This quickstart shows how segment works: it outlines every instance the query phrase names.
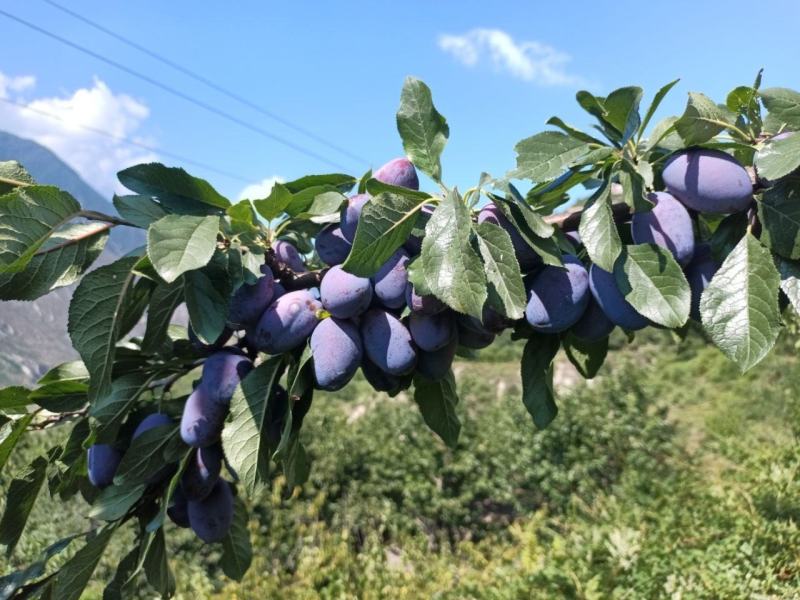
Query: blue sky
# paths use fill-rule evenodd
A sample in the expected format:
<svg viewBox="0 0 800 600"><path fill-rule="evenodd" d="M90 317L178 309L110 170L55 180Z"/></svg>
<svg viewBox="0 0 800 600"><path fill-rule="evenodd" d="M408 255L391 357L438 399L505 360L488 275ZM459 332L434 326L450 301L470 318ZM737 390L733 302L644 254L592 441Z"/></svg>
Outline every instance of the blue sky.
<svg viewBox="0 0 800 600"><path fill-rule="evenodd" d="M393 121L404 76L413 74L430 84L436 105L449 121L451 137L443 159L445 183L465 188L474 184L483 169L498 176L514 166L514 143L543 129L547 117L556 114L577 126L589 123L574 101L574 92L584 87L602 95L622 85L642 84L648 100L661 84L681 78L659 115L682 113L687 91L703 91L719 102L736 85L751 83L759 67L765 67L764 85L800 88L800 38L797 34L800 6L797 0L745 1L599 2L320 2L306 3L149 1L129 2L59 0L85 16L164 55L366 159L364 163L334 152L219 94L62 13L41 0L9 0L1 8L181 90L345 166L355 176L403 152ZM40 114L0 105L0 127L33 138L51 147L107 195L114 189L113 172L134 161L157 159L169 164L181 164L158 150L180 154L242 176L238 180L187 165L188 171L208 179L222 192L236 199L248 183L332 171L329 166L201 110L154 87L0 16L0 98L34 107ZM153 152L133 148L41 116L42 111L60 115L65 120L131 137L157 149Z"/></svg>

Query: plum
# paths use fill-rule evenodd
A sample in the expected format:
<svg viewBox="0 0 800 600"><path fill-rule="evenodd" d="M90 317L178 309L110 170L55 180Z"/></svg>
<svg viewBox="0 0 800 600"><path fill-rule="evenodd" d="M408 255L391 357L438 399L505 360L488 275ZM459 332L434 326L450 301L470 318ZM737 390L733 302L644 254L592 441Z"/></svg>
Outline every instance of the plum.
<svg viewBox="0 0 800 600"><path fill-rule="evenodd" d="M483 207L480 211L477 218L478 223L489 222L502 227L510 236L518 263L523 272L529 271L542 263L541 258L525 240L519 232L494 203L490 203Z"/></svg>
<svg viewBox="0 0 800 600"><path fill-rule="evenodd" d="M690 317L696 321L700 322L700 299L703 292L709 284L714 275L720 266L713 258L710 245L706 244L699 244L696 249L695 255L693 259L685 269L685 274L691 290L691 304Z"/></svg>
<svg viewBox="0 0 800 600"><path fill-rule="evenodd" d="M533 329L545 333L558 333L567 329L578 321L586 309L590 296L588 282L589 276L581 261L572 255L563 255L564 268L553 266L546 266L529 278L527 285L529 297L525 312L526 319Z"/></svg>
<svg viewBox="0 0 800 600"><path fill-rule="evenodd" d="M420 374L432 380L439 380L446 376L452 365L459 342L457 335L452 338L448 344L439 349L432 352L419 351L416 371Z"/></svg>
<svg viewBox="0 0 800 600"><path fill-rule="evenodd" d="M377 391L385 392L391 395L395 395L410 385L412 378L409 376L397 376L391 375L382 370L365 355L364 355L361 366L362 372L368 383Z"/></svg>
<svg viewBox="0 0 800 600"><path fill-rule="evenodd" d="M276 240L272 242L272 248L277 259L286 265L295 272L303 272L307 271L301 255L295 247L289 242L282 240Z"/></svg>
<svg viewBox="0 0 800 600"><path fill-rule="evenodd" d="M181 478L181 487L187 499L192 500L201 500L209 494L219 478L223 459L223 452L220 444L216 444L206 447L198 448L193 451L185 470Z"/></svg>
<svg viewBox="0 0 800 600"><path fill-rule="evenodd" d="M413 285L409 282L406 287L405 296L405 300L407 305L411 311L429 315L433 315L441 312L447 308L447 305L433 295L420 295L416 293Z"/></svg>
<svg viewBox="0 0 800 600"><path fill-rule="evenodd" d="M479 320L472 316L459 314L456 319L459 345L471 349L482 349L487 347L495 340L495 334L486 328Z"/></svg>
<svg viewBox="0 0 800 600"><path fill-rule="evenodd" d="M369 279L356 276L343 270L341 266L334 266L325 273L320 286L320 294L322 306L332 315L337 318L346 319L354 317L365 311L370 305L373 295L372 285Z"/></svg>
<svg viewBox="0 0 800 600"><path fill-rule="evenodd" d="M421 253L423 237L411 235L402 246L410 256L416 256ZM435 210L437 206L429 204L425 204L422 208L418 217L416 226L422 229L426 225L428 220Z"/></svg>
<svg viewBox="0 0 800 600"><path fill-rule="evenodd" d="M204 363L202 372L201 383L206 389L212 399L218 400L227 405L240 381L252 370L254 364L245 356L235 351L225 351L212 354Z"/></svg>
<svg viewBox="0 0 800 600"><path fill-rule="evenodd" d="M502 332L513 325L513 321L507 317L501 314L492 308L487 303L482 310L482 327L487 331L494 334L498 334Z"/></svg>
<svg viewBox="0 0 800 600"><path fill-rule="evenodd" d="M111 445L105 444L95 444L90 446L87 452L87 457L88 477L93 486L101 489L113 484L113 479L122 457L119 451Z"/></svg>
<svg viewBox="0 0 800 600"><path fill-rule="evenodd" d="M365 353L369 359L383 371L391 375L399 376L410 372L414 368L416 361L416 351L410 333L400 320L393 315L381 309L371 309L364 314L360 326Z"/></svg>
<svg viewBox="0 0 800 600"><path fill-rule="evenodd" d="M172 418L165 414L156 412L157 413L152 413L145 417L138 425L133 432L132 439L136 439L137 438L147 431L157 427L174 424Z"/></svg>
<svg viewBox="0 0 800 600"><path fill-rule="evenodd" d="M399 308L405 304L405 293L408 281L407 265L410 259L408 253L401 248L396 251L379 269L371 279L375 296L383 306L393 309Z"/></svg>
<svg viewBox="0 0 800 600"><path fill-rule="evenodd" d="M719 150L694 148L673 154L666 162L662 172L662 178L668 191L686 206L699 212L722 213L732 213L747 209L751 204L753 187L747 171L736 159Z"/></svg>
<svg viewBox="0 0 800 600"><path fill-rule="evenodd" d="M229 482L219 478L211 491L204 499L194 501L190 499L187 503L187 510L190 527L199 538L208 544L222 541L229 531L233 521L234 503L233 496Z"/></svg>
<svg viewBox="0 0 800 600"><path fill-rule="evenodd" d="M322 309L321 303L307 290L299 290L293 292L289 292L277 299L264 313L258 323L253 335L254 343L259 350L272 354L280 354L294 349L303 344L318 323L317 313Z"/></svg>
<svg viewBox="0 0 800 600"><path fill-rule="evenodd" d="M591 297L588 305L582 317L571 327L570 332L577 337L590 342L598 341L608 336L613 330L615 326L613 322L608 318L594 297Z"/></svg>
<svg viewBox="0 0 800 600"><path fill-rule="evenodd" d="M343 210L341 216L340 228L345 238L348 242L352 243L355 237L359 218L364 206L370 198L369 194L358 194L348 198L347 206Z"/></svg>
<svg viewBox="0 0 800 600"><path fill-rule="evenodd" d="M209 446L216 443L220 437L229 405L225 403L214 400L205 386L201 383L190 395L184 405L180 427L181 438L187 445L197 448Z"/></svg>
<svg viewBox="0 0 800 600"><path fill-rule="evenodd" d="M345 237L340 227L334 224L330 224L321 230L317 235L315 241L315 248L320 259L325 263L330 266L336 265L344 262L351 250L351 244Z"/></svg>
<svg viewBox="0 0 800 600"><path fill-rule="evenodd" d="M228 322L232 327L240 329L257 321L273 300L275 282L271 274L260 277L253 285L243 284L238 288L230 300Z"/></svg>
<svg viewBox="0 0 800 600"><path fill-rule="evenodd" d="M419 180L414 165L406 157L402 157L391 160L376 170L372 175L373 178L387 184L417 190L419 189Z"/></svg>
<svg viewBox="0 0 800 600"><path fill-rule="evenodd" d="M312 334L310 340L310 345L314 361L314 370L317 389L331 391L339 390L350 381L361 363L363 353L362 344L358 328L351 321L332 318L322 320Z"/></svg>
<svg viewBox="0 0 800 600"><path fill-rule="evenodd" d="M170 503L167 509L167 515L178 527L185 528L189 528L188 507L186 498L179 485L174 491L170 499Z"/></svg>
<svg viewBox="0 0 800 600"><path fill-rule="evenodd" d="M670 194L662 192L648 194L648 198L655 204L649 212L638 212L633 215L631 222L631 229L633 240L636 244L643 244L652 243L669 250L680 264L685 266L691 261L695 247L693 225L690 215L684 206Z"/></svg>
<svg viewBox="0 0 800 600"><path fill-rule="evenodd" d="M614 275L593 264L590 269L589 276L589 284L592 295L611 322L618 326L630 331L640 330L649 325L649 321L632 307L624 297L617 284Z"/></svg>
<svg viewBox="0 0 800 600"><path fill-rule="evenodd" d="M433 352L442 348L449 344L456 335L455 319L450 311L446 311L433 315L412 312L408 320L408 327L413 340L420 349L427 352Z"/></svg>

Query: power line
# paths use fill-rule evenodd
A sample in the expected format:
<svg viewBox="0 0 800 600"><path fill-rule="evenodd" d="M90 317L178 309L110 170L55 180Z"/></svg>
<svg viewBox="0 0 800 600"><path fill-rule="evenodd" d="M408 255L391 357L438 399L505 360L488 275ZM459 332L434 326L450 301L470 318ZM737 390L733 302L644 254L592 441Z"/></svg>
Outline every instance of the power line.
<svg viewBox="0 0 800 600"><path fill-rule="evenodd" d="M347 168L317 153L291 141L241 119L214 106L197 99L151 77L113 60L17 16L0 9L0 15L12 20L46 36L148 83L164 91L253 132L286 146L298 152L342 171L347 171Z"/></svg>
<svg viewBox="0 0 800 600"><path fill-rule="evenodd" d="M0 97L0 101L38 114L87 131L99 135L110 138L116 141L138 147L180 161L184 163L193 165L232 179L238 180L245 183L251 184L255 179L246 177L220 169L214 166L185 157L181 155L164 150L138 142L124 136L118 136L110 132L86 125L69 121L53 113L29 106L23 103L6 98Z"/></svg>
<svg viewBox="0 0 800 600"><path fill-rule="evenodd" d="M363 164L369 165L370 161L294 123L213 81L199 73L184 66L124 36L53 0L42 0L46 3L80 21L170 67L214 90L267 117L321 144Z"/></svg>

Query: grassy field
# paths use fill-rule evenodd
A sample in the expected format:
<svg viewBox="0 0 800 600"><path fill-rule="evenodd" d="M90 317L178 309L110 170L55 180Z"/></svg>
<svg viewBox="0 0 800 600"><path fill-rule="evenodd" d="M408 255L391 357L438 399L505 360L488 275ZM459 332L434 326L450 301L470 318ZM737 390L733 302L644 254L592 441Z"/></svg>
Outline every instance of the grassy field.
<svg viewBox="0 0 800 600"><path fill-rule="evenodd" d="M271 490L250 507L256 559L243 583L227 581L217 567L218 549L201 546L186 532L170 527L168 541L181 598L677 598L800 598L800 378L796 348L787 340L758 368L743 377L719 353L693 337L679 343L664 332L639 336L632 345L616 337L611 359L594 381L581 383L566 362L559 364L560 415L548 430L536 432L519 400L518 347L507 345L476 362L457 364L463 428L459 447L450 451L424 428L415 406L403 397L392 399L372 393L362 380L338 394L318 395L304 427L305 441L314 460L311 481L291 494L277 473ZM21 565L59 535L85 527L81 505L44 501L35 510L31 526L12 561ZM102 596L101 577L109 578L124 549L122 542L111 547L87 598ZM141 598L152 597L142 583ZM41 441L28 441L31 452Z"/></svg>

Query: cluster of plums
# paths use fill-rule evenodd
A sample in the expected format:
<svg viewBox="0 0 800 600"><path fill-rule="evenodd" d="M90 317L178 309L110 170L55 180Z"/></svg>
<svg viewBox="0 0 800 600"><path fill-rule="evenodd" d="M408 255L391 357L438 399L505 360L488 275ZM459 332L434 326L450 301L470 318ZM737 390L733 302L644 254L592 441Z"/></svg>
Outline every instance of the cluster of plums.
<svg viewBox="0 0 800 600"><path fill-rule="evenodd" d="M315 239L315 251L320 261L328 265L318 289L287 291L266 264L257 283L241 286L230 299L228 328L213 345L204 345L189 331L194 346L207 352L200 381L185 403L179 429L183 441L194 450L167 513L179 526L189 526L205 542L221 541L233 523L233 486L220 477L223 455L220 439L233 393L240 382L253 368L252 358L259 352L275 355L292 351L310 342L316 388L331 391L343 388L360 367L366 379L376 390L396 393L408 387L415 372L434 381L447 375L458 347L481 349L491 344L497 334L515 324L487 306L481 320L455 312L436 298L419 294L408 280L407 265L421 250L421 239L411 236L370 279L345 272L341 266L350 252L361 211L371 196L359 193L349 198L339 223L326 226ZM707 244L696 244L692 219L688 210L728 214L749 208L752 198L752 185L746 170L729 155L715 150L691 149L673 155L666 164L662 176L667 191L651 193L652 211L633 214L630 225L634 243L653 243L668 249L683 267L692 291L692 317L698 319L699 298L717 268ZM592 265L588 270L574 254L563 255L564 268L547 266L494 204L489 204L478 212L477 222L492 222L509 232L529 295L524 318L532 329L545 333L569 332L590 342L607 336L615 326L637 331L650 323L626 301L612 274ZM100 489L111 484L121 456L115 447L97 444L88 449L88 468L90 481ZM372 177L391 185L419 189L417 173L409 161L402 157L385 164ZM282 239L272 244L277 259L298 273L307 270L302 256L293 245ZM171 423L170 417L156 412L143 419L136 429L133 438L154 427ZM283 414L270 415L269 435L279 440ZM242 332L239 345L226 345L234 330ZM581 239L574 232L569 235L577 250ZM286 391L279 386L272 393L285 397ZM152 483L170 474L154 473ZM433 210L426 205L422 212L429 215ZM286 401L273 403L285 408Z"/></svg>

